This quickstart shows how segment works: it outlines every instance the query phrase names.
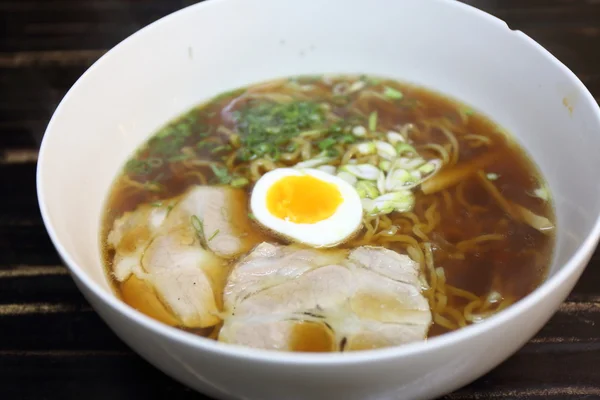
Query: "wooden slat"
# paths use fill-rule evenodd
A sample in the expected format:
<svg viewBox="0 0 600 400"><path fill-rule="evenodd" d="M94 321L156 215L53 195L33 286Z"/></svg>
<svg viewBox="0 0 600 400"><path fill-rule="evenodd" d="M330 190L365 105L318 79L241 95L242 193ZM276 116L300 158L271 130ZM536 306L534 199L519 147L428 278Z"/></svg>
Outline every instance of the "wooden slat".
<svg viewBox="0 0 600 400"><path fill-rule="evenodd" d="M17 354L8 356L1 356L0 369L0 385L2 398L9 400L15 399L22 400L54 399L119 400L144 399L151 400L175 399L180 400L201 400L207 398L185 388L157 370L132 353L125 355L107 353L103 354L81 352L76 354L60 353L53 355L36 354L32 355Z"/></svg>
<svg viewBox="0 0 600 400"><path fill-rule="evenodd" d="M89 66L108 49L141 27L196 0L0 0L0 180L0 376L0 399L39 399L58 400L75 398L96 399L204 399L150 366L127 348L98 317L78 291L48 238L40 218L35 191L35 171L38 147L49 119L65 93ZM443 399L466 399L600 399L600 371L593 366L600 365L600 252L595 252L591 263L567 301L543 329L524 348L488 375ZM600 0L466 0L472 4L505 19L512 29L522 30L548 49L578 75L596 98L600 96Z"/></svg>

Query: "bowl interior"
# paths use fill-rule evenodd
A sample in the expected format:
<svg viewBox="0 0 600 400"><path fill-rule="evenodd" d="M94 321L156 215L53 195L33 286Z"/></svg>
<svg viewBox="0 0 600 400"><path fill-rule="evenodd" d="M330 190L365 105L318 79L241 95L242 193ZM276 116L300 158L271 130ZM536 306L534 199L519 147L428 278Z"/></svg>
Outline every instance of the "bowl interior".
<svg viewBox="0 0 600 400"><path fill-rule="evenodd" d="M558 230L552 275L562 268L590 233L600 213L600 188L594 180L600 161L596 156L600 147L598 107L583 85L561 64L524 34L510 30L503 22L471 8L454 2L411 0L392 2L385 1L306 0L301 7L278 0L214 0L208 3L188 8L156 23L116 47L91 68L67 95L57 110L48 128L39 160L38 189L47 224L59 247L76 265L75 272L85 274L105 291L110 291L101 262L99 230L104 202L112 181L127 158L148 136L169 120L215 94L251 83L290 75L324 73L365 73L385 76L425 86L458 99L485 113L512 134L538 164L552 191L556 207Z"/></svg>

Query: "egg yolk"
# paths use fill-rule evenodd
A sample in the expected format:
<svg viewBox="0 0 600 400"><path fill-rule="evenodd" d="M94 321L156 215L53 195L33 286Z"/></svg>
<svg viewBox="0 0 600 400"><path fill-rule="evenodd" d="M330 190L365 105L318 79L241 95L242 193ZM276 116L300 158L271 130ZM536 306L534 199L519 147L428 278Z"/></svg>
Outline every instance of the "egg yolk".
<svg viewBox="0 0 600 400"><path fill-rule="evenodd" d="M297 223L310 224L324 220L332 216L343 201L342 195L335 184L326 182L309 175L303 175L299 176L290 176L282 178L270 187L267 193L266 201L268 211L273 215L281 219Z"/></svg>

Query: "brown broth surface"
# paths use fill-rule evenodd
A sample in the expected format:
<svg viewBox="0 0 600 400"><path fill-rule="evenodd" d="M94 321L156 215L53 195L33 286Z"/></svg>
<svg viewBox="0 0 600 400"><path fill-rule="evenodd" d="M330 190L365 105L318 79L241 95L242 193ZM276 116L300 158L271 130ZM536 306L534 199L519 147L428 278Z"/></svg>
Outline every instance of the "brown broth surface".
<svg viewBox="0 0 600 400"><path fill-rule="evenodd" d="M525 224L515 221L503 211L483 187L476 176L471 176L456 185L436 194L426 195L416 188L416 203L413 211L423 222L428 207L435 201L442 219L427 235L433 249L435 265L443 268L448 284L482 297L493 290L516 302L537 287L545 277L552 258L554 235L544 234ZM410 124L420 127L432 120L447 119L459 143L459 163L466 163L492 150L500 155L485 171L504 197L554 222L552 203L531 194L544 185L542 176L525 152L494 123L469 107L432 91L393 81L370 81L375 91L383 84L402 92L403 98L391 104L374 101L355 105L359 93L340 95L332 94L332 87L337 83L347 88L358 78L335 77L332 82L306 76L293 81L299 89L279 88L276 83L256 85L256 93L273 93L327 104L331 112L341 119L366 123L366 116L373 111L377 111L377 124L383 130L392 130ZM231 116L245 100L235 101L243 92L237 91L222 95L192 110L165 126L158 134L167 137L160 145L167 148L163 153L153 154L153 146L159 146L151 140L137 152L137 159L157 158L153 167L140 172L128 164L117 178L107 200L101 241L105 248L107 235L115 219L143 203L151 203L182 194L188 187L202 183L198 171L213 185L216 177L207 162L222 162L230 156L231 149L214 150L220 146L227 145L231 132L236 132ZM435 151L424 146L432 144L448 147L448 137L438 130L417 129L410 137L413 145L425 159L438 157ZM127 285L114 283L116 290L129 304L166 323L174 324L163 309L148 313L148 303L135 299L134 289L140 282L131 282ZM484 241L474 251L465 251L462 259L453 254L459 243L484 235L502 234L502 240ZM310 351L316 346L328 347L326 336L305 324L298 327L318 339L316 344L297 339L297 347ZM107 272L112 270L112 252L107 250L104 255ZM405 246L390 241L387 247L405 254ZM448 330L434 323L429 335L437 335ZM470 134L485 137L486 145L473 145L479 140ZM180 153L182 148L191 148L187 158ZM282 242L278 237L267 237L271 242ZM362 109L362 117L350 108ZM207 335L211 330L199 330L199 334ZM403 232L421 241L413 232ZM131 180L140 187L132 190ZM179 130L182 135L176 135L168 136Z"/></svg>

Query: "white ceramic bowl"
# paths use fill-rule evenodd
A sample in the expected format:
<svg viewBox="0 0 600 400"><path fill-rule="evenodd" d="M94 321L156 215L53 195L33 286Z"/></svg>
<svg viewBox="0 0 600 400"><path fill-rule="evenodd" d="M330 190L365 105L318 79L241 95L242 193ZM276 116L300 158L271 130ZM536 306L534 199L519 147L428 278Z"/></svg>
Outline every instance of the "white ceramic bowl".
<svg viewBox="0 0 600 400"><path fill-rule="evenodd" d="M438 0L214 0L182 10L150 25L114 48L87 71L63 99L46 131L38 162L38 195L43 218L53 242L72 273L75 282L98 313L129 346L167 374L196 389L221 399L279 400L284 399L425 399L449 392L484 374L512 354L540 329L569 293L588 261L599 236L600 188L596 183L600 162L600 109L585 87L565 66L523 33L510 30L504 22L459 2ZM225 345L192 335L155 322L118 300L109 288L101 262L98 234L103 205L112 180L131 152L165 122L219 92L275 77L317 73L367 73L387 76L427 86L472 104L513 133L541 168L554 194L559 232L549 280L525 299L486 322L423 342L395 348L349 354L291 354L260 351Z"/></svg>

